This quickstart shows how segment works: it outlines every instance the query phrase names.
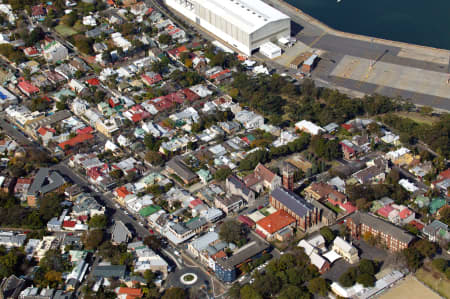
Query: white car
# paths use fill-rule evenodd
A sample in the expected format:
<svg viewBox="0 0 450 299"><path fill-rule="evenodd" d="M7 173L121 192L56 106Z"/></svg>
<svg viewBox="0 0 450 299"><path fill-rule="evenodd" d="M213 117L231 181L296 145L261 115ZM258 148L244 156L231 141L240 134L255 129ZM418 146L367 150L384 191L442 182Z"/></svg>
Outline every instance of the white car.
<svg viewBox="0 0 450 299"><path fill-rule="evenodd" d="M253 277L249 282L251 284L253 284L255 280Z"/></svg>
<svg viewBox="0 0 450 299"><path fill-rule="evenodd" d="M175 255L180 256L180 254L176 249L174 252Z"/></svg>

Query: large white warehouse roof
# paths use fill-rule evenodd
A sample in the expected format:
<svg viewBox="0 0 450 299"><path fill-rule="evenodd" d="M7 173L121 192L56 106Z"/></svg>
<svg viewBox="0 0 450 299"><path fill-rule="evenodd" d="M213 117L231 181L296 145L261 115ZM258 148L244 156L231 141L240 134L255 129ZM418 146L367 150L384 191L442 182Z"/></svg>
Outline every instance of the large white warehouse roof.
<svg viewBox="0 0 450 299"><path fill-rule="evenodd" d="M251 33L256 31L269 23L290 18L288 16L259 0L196 0L195 2L199 3L202 6L225 18L245 32Z"/></svg>

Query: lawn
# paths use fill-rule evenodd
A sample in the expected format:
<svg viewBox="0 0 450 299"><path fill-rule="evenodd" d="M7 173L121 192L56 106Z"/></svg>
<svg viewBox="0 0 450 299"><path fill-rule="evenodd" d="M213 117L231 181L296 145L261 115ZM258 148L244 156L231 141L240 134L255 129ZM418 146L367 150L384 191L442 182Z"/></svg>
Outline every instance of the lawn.
<svg viewBox="0 0 450 299"><path fill-rule="evenodd" d="M437 117L430 116L424 115L420 113L416 112L397 112L396 115L404 118L408 118L418 123L431 125L435 122L439 120L439 118Z"/></svg>
<svg viewBox="0 0 450 299"><path fill-rule="evenodd" d="M428 267L422 267L417 271L415 275L418 279L431 288L441 295L446 298L450 298L450 281L445 278L444 274L438 272L433 270L428 270Z"/></svg>
<svg viewBox="0 0 450 299"><path fill-rule="evenodd" d="M72 35L79 33L73 29L72 28L67 26L63 24L59 24L59 25L55 27L55 29L58 33L64 37L68 37Z"/></svg>

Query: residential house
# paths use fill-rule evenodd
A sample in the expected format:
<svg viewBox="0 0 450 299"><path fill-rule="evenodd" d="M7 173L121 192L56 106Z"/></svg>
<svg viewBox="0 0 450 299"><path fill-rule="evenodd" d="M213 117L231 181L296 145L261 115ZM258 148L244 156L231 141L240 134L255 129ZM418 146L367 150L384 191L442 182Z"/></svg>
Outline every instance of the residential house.
<svg viewBox="0 0 450 299"><path fill-rule="evenodd" d="M357 208L347 200L347 196L343 193L336 190L332 186L322 182L314 182L304 190L307 199L312 199L317 201L326 202L330 203L331 205L340 207L341 209L347 213L353 213Z"/></svg>
<svg viewBox="0 0 450 299"><path fill-rule="evenodd" d="M255 113L251 111L246 110L242 110L242 111L236 113L235 116L236 121L237 121L243 125L246 129L255 129L260 128L263 124L264 126L264 119L262 116Z"/></svg>
<svg viewBox="0 0 450 299"><path fill-rule="evenodd" d="M0 285L0 299L15 299L19 298L19 295L21 291L25 288L26 282L23 278L19 278L13 274L8 277L3 278L3 279Z"/></svg>
<svg viewBox="0 0 450 299"><path fill-rule="evenodd" d="M379 183L384 181L386 177L386 173L390 171L387 161L383 157L379 157L375 159L366 163L367 167L354 173L352 176L361 184L368 184Z"/></svg>
<svg viewBox="0 0 450 299"><path fill-rule="evenodd" d="M450 240L450 234L449 230L448 225L438 220L434 220L432 223L424 227L422 231L425 236L432 242L449 242Z"/></svg>
<svg viewBox="0 0 450 299"><path fill-rule="evenodd" d="M255 192L251 189L240 179L236 176L234 175L230 175L226 180L226 189L228 193L228 194L241 197L249 204L253 203L255 200Z"/></svg>
<svg viewBox="0 0 450 299"><path fill-rule="evenodd" d="M234 213L240 210L245 204L243 198L239 196L232 195L228 195L223 197L221 196L216 197L214 201L215 207L224 211L227 215L231 213Z"/></svg>
<svg viewBox="0 0 450 299"><path fill-rule="evenodd" d="M192 183L198 178L196 174L191 171L178 157L174 157L166 164L166 168L169 173L177 175L183 182L185 184L190 184Z"/></svg>
<svg viewBox="0 0 450 299"><path fill-rule="evenodd" d="M57 41L51 41L53 42L47 44L43 49L43 55L45 59L49 62L53 63L66 60L68 57L68 52L67 48Z"/></svg>

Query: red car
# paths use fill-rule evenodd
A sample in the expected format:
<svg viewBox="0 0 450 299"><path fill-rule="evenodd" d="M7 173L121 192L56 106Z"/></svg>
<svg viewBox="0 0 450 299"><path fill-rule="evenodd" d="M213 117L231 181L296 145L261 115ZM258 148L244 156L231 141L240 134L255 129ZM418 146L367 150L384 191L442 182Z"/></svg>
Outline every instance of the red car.
<svg viewBox="0 0 450 299"><path fill-rule="evenodd" d="M258 210L262 209L263 207L261 204L258 208Z"/></svg>
<svg viewBox="0 0 450 299"><path fill-rule="evenodd" d="M151 229L149 229L149 232L152 234L154 234L154 231Z"/></svg>

